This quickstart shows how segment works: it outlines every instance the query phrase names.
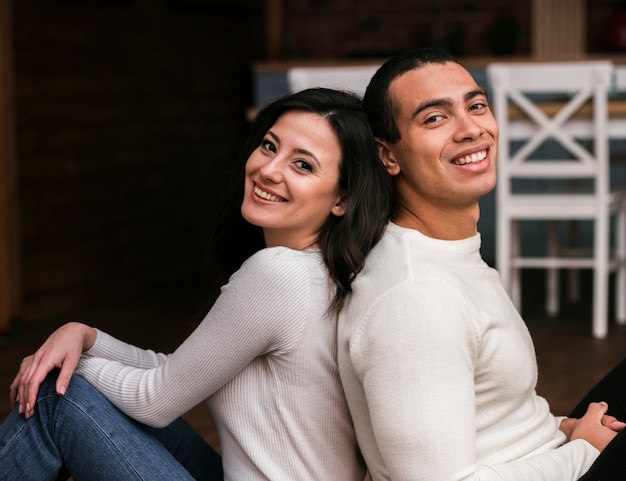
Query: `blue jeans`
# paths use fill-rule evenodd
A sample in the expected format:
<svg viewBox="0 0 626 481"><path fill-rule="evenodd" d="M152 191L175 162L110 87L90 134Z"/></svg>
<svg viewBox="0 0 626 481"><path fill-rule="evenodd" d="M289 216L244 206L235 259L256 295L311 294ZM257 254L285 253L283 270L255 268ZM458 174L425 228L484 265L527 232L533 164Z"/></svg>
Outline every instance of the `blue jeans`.
<svg viewBox="0 0 626 481"><path fill-rule="evenodd" d="M62 479L62 473L68 473L77 481L162 481L223 480L221 458L202 437L181 419L162 429L148 427L131 419L116 408L96 389L81 377L74 376L64 396L58 396L55 391L56 372L46 378L40 389L34 416L27 420L14 409L0 427L0 479L4 481L41 481Z"/></svg>

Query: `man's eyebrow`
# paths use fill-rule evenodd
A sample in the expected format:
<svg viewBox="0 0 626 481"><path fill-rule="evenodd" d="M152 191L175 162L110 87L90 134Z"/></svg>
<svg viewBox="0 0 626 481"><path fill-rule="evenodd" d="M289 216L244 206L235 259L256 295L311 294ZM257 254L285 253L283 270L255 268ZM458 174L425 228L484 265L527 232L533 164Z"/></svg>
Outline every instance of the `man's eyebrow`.
<svg viewBox="0 0 626 481"><path fill-rule="evenodd" d="M434 107L450 107L453 103L450 98L441 98L439 99L433 99L425 101L418 105L414 111L412 116L413 118L423 111L429 108Z"/></svg>
<svg viewBox="0 0 626 481"><path fill-rule="evenodd" d="M468 92L464 95L464 99L467 101L477 96L483 96L487 97L487 93L485 89L479 88Z"/></svg>
<svg viewBox="0 0 626 481"><path fill-rule="evenodd" d="M424 110L433 107L448 107L452 106L453 102L452 98L440 98L438 99L433 99L425 101L417 106L413 113L412 117L415 117ZM464 100L468 101L477 96L482 96L480 95L487 96L486 90L479 88L468 92L464 94Z"/></svg>

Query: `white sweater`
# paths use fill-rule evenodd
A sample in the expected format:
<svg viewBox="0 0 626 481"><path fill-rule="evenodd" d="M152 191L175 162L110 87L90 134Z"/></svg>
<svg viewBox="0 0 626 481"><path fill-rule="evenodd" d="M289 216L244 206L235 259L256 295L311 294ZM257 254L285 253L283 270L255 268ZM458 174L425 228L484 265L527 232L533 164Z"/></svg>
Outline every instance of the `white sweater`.
<svg viewBox="0 0 626 481"><path fill-rule="evenodd" d="M200 325L175 352L167 356L132 346L99 331L94 346L81 358L77 372L98 388L104 395L129 416L149 425L164 426L205 400L218 427L226 481L363 480L364 474L344 396L339 381L336 357L336 321L325 314L331 299L328 275L318 250L299 251L277 247L262 250L250 258L222 289L220 297Z"/></svg>
<svg viewBox="0 0 626 481"><path fill-rule="evenodd" d="M537 366L533 344L526 326L504 290L497 272L485 264L480 255L480 235L458 241L444 241L426 237L417 231L390 224L382 240L369 255L365 269L353 284L353 293L339 320L338 332L340 372L360 445L374 481L456 481L465 480L570 481L578 479L588 469L599 453L587 441L579 440L568 443L558 427L561 419L551 415L547 402L536 394Z"/></svg>

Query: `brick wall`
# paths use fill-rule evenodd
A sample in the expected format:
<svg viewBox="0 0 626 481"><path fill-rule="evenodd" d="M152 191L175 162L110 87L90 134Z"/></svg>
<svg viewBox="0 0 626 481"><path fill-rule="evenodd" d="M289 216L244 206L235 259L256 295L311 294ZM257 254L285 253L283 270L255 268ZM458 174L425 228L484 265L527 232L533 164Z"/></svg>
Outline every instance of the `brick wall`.
<svg viewBox="0 0 626 481"><path fill-rule="evenodd" d="M26 323L92 303L118 298L160 286L174 286L204 273L205 246L227 170L248 130L243 113L251 101L250 63L258 58L262 35L259 8L256 1L56 0L14 0L13 7L17 148L23 283L23 316Z"/></svg>
<svg viewBox="0 0 626 481"><path fill-rule="evenodd" d="M285 0L285 33L283 50L287 59L321 59L384 58L399 51L418 46L441 46L459 56L525 55L531 54L531 10L532 0L439 0ZM607 34L612 18L623 3L618 0L596 0L587 3L587 52L601 52L606 50Z"/></svg>
<svg viewBox="0 0 626 481"><path fill-rule="evenodd" d="M371 0L367 1L351 0L294 0L286 3L286 17L285 53L288 58L334 58L385 57L398 51L417 46L435 45L445 47L457 55L486 55L494 53L494 45L518 53L529 52L529 30L530 0L515 2L504 0L442 0L437 2L409 0ZM508 46L508 34L514 35L514 43ZM492 35L499 35L500 41L494 43Z"/></svg>

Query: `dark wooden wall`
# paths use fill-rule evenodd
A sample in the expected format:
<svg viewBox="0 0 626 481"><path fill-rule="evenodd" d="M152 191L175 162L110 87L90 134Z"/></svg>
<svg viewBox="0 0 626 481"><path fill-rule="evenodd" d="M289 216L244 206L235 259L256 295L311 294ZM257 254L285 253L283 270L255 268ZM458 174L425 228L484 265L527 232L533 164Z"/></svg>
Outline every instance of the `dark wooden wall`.
<svg viewBox="0 0 626 481"><path fill-rule="evenodd" d="M225 172L232 163L247 132L244 111L251 103L251 63L260 58L263 41L262 2L215 0L17 0L12 2L18 179L22 288L22 317L25 325L90 304L131 296L146 289L175 287L208 275L204 262L207 238L224 184Z"/></svg>

